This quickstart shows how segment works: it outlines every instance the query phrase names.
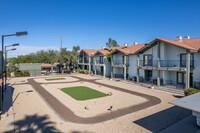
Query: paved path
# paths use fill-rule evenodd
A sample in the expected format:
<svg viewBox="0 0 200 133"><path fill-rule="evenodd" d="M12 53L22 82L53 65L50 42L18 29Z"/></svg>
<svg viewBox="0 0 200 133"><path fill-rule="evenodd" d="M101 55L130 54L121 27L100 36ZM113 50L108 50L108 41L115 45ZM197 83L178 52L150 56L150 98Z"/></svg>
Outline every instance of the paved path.
<svg viewBox="0 0 200 133"><path fill-rule="evenodd" d="M161 101L159 98L145 94L133 91L118 87L101 83L95 81L98 79L86 79L74 76L70 76L74 78L79 79L79 80L75 82L79 82L82 81L86 82L95 83L95 84L107 87L111 89L113 89L131 94L142 97L148 99L148 101L147 102L136 105L131 106L120 110L114 111L96 116L94 117L90 117L84 118L86 117L80 117L76 115L68 108L64 105L57 99L42 87L41 84L45 84L43 83L38 83L34 80L32 79L28 79L28 84L31 84L33 87L43 98L51 107L63 120L68 121L75 123L84 124L93 124L102 122L117 118L118 117L138 111L161 103ZM56 82L50 84L54 84L65 83L67 82L60 82L54 83Z"/></svg>

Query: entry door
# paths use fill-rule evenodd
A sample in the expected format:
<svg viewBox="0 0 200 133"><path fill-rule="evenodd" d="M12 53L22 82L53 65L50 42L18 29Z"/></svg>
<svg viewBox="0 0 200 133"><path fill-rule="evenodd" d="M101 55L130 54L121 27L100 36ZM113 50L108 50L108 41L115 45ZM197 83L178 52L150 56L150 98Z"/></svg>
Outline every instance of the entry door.
<svg viewBox="0 0 200 133"><path fill-rule="evenodd" d="M145 70L145 80L147 81L151 81L152 79L152 70Z"/></svg>
<svg viewBox="0 0 200 133"><path fill-rule="evenodd" d="M179 84L183 84L184 82L184 73L180 72L178 72L177 75L177 83Z"/></svg>
<svg viewBox="0 0 200 133"><path fill-rule="evenodd" d="M190 86L193 87L194 87L193 84L193 73L190 73Z"/></svg>

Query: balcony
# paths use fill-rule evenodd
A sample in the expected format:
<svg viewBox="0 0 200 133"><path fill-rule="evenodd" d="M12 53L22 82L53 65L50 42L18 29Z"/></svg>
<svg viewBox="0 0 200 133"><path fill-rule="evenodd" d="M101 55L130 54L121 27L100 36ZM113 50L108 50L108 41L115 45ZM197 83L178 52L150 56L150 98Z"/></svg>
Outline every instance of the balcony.
<svg viewBox="0 0 200 133"><path fill-rule="evenodd" d="M121 66L125 65L124 64L123 60L113 60L113 65ZM127 67L129 65L129 61L127 61L126 64Z"/></svg>
<svg viewBox="0 0 200 133"><path fill-rule="evenodd" d="M171 68L184 68L185 70L186 66L186 60L181 60L183 61L177 60L160 60L160 67ZM148 60L144 61L145 60L140 60L140 62L139 66L142 67L152 67L150 68L154 67L157 68L158 66L158 62L157 60L153 60L152 62L152 60ZM191 60L190 64L190 68L193 69L194 67L194 60Z"/></svg>
<svg viewBox="0 0 200 133"><path fill-rule="evenodd" d="M84 62L83 61L83 59L79 59L79 63L84 63L88 63L90 61L86 60L88 59L84 60Z"/></svg>
<svg viewBox="0 0 200 133"><path fill-rule="evenodd" d="M100 60L96 60L96 64L104 64L104 61Z"/></svg>

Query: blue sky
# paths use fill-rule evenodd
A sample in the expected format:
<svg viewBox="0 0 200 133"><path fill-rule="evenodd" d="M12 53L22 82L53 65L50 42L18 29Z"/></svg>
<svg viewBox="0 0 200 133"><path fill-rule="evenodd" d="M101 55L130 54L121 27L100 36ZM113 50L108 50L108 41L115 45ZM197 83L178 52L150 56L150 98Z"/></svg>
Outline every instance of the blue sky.
<svg viewBox="0 0 200 133"><path fill-rule="evenodd" d="M139 43L149 42L157 37L175 39L178 34L184 36L188 33L193 38L200 37L200 0L1 0L0 17L0 35L14 33L17 31L28 31L28 36L18 37L10 37L5 39L5 44L20 43L20 46L17 51L10 52L9 57L30 53L42 49L59 49L61 34L63 38L63 47L70 49L75 45L79 45L81 48L92 49L97 49L103 47L108 39L110 37L116 40L121 46L125 43L132 45L135 40Z"/></svg>

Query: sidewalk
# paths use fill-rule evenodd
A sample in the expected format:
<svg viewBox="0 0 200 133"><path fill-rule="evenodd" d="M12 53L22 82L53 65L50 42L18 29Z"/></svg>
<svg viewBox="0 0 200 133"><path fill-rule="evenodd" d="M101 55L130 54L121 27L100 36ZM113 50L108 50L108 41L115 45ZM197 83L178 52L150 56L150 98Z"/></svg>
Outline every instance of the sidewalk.
<svg viewBox="0 0 200 133"><path fill-rule="evenodd" d="M12 87L8 87L6 92L4 92L4 99L5 97L4 101L5 99L4 104L4 110L5 114L1 116L0 125L0 132L3 133L9 131L9 133L13 133L12 132L14 133L14 125L12 124L14 121L14 115L13 117L14 113L12 103L12 99L13 89Z"/></svg>
<svg viewBox="0 0 200 133"><path fill-rule="evenodd" d="M196 122L196 117L191 115L186 118L176 123L160 132L161 133L200 133L200 128L197 127Z"/></svg>

